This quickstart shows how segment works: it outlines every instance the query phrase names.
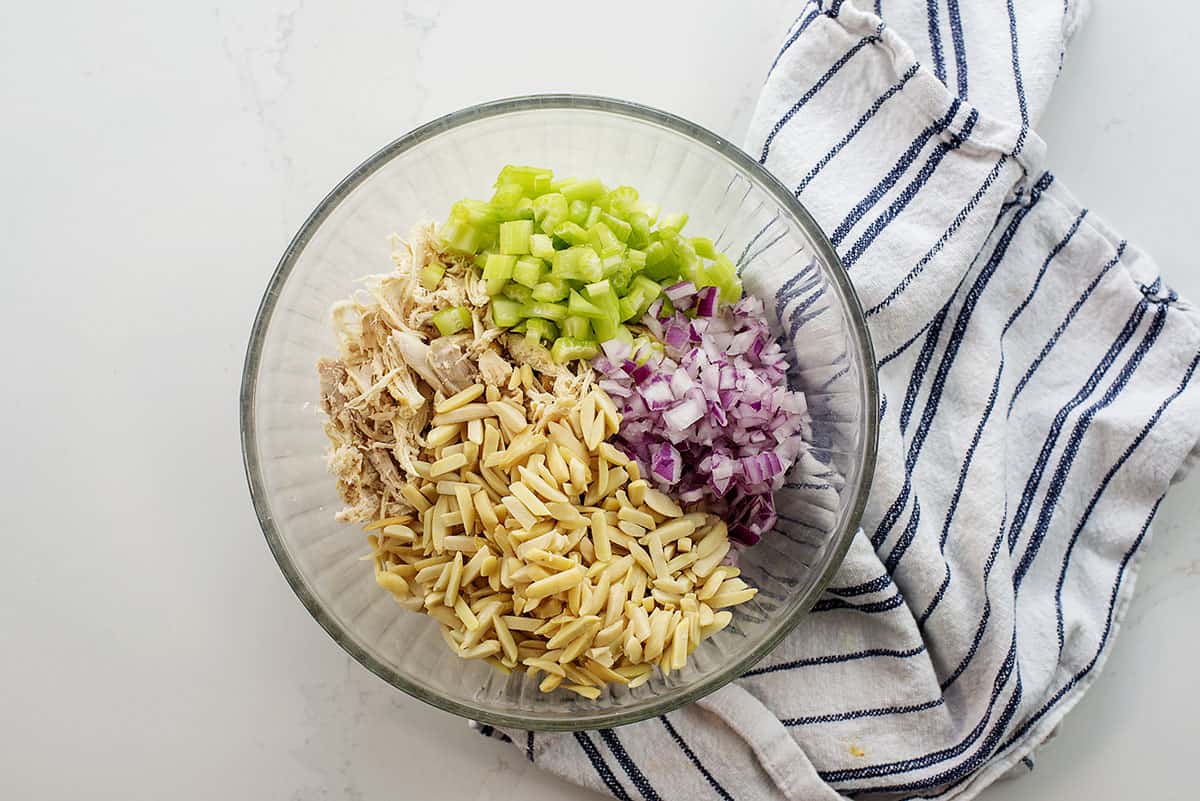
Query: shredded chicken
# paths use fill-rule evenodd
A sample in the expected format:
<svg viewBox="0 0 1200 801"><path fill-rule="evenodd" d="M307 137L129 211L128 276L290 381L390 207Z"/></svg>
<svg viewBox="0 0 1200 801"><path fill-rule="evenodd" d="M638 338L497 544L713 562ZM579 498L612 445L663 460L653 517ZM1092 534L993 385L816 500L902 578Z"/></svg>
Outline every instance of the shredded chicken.
<svg viewBox="0 0 1200 801"><path fill-rule="evenodd" d="M501 390L507 389L515 366L529 364L538 374L531 385L508 389L508 393L525 394L534 427L541 432L549 421L564 416L594 384L591 368L582 365L577 373L554 362L545 348L491 325L484 313L489 301L485 286L469 258L447 253L437 247L432 224L416 227L407 241L393 236L394 271L364 279L364 290L330 310L339 350L338 359L321 359L317 366L326 433L330 442L329 467L346 507L337 514L338 520L364 522L416 512L402 495L404 486L418 475L417 464L427 452L423 438L435 403L479 381ZM447 337L440 337L430 319L437 310L460 305L472 311L472 329ZM446 270L436 289L430 292L420 284L421 269L436 262Z"/></svg>

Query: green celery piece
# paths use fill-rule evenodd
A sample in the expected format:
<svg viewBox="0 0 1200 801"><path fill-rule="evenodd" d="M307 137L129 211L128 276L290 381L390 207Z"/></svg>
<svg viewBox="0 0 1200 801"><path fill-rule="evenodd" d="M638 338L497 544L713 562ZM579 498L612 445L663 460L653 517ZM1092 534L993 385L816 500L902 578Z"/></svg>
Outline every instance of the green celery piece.
<svg viewBox="0 0 1200 801"><path fill-rule="evenodd" d="M439 232L443 244L448 248L454 251L466 253L473 253L486 247L491 243L492 237L486 229L473 225L464 218L459 218L451 216L441 228Z"/></svg>
<svg viewBox="0 0 1200 801"><path fill-rule="evenodd" d="M534 179L531 194L534 197L551 192L552 180L552 175L549 174L545 175L537 175Z"/></svg>
<svg viewBox="0 0 1200 801"><path fill-rule="evenodd" d="M473 324L470 312L465 307L456 306L439 311L432 316L432 321L442 336L447 336L469 327Z"/></svg>
<svg viewBox="0 0 1200 801"><path fill-rule="evenodd" d="M527 329L527 320L521 320L520 322L508 329L510 332L517 333L524 333Z"/></svg>
<svg viewBox="0 0 1200 801"><path fill-rule="evenodd" d="M597 222L589 227L587 231L588 240L594 250L603 257L624 253L624 245L604 222Z"/></svg>
<svg viewBox="0 0 1200 801"><path fill-rule="evenodd" d="M533 225L532 221L521 219L501 223L499 230L499 241L501 253L511 255L525 255L530 253L530 241Z"/></svg>
<svg viewBox="0 0 1200 801"><path fill-rule="evenodd" d="M557 321L561 321L567 317L569 312L567 306L559 303L542 302L534 301L523 305L520 310L523 317L538 317Z"/></svg>
<svg viewBox="0 0 1200 801"><path fill-rule="evenodd" d="M606 342L616 337L619 326L619 321L606 318L605 319L595 320L592 321L592 327L595 332L597 342Z"/></svg>
<svg viewBox="0 0 1200 801"><path fill-rule="evenodd" d="M592 205L589 210L588 214L585 221L582 225L586 228L589 228L599 221L603 211L598 205Z"/></svg>
<svg viewBox="0 0 1200 801"><path fill-rule="evenodd" d="M557 226L568 219L568 202L562 194L552 192L541 195L534 199L533 204L534 220L543 233L548 234L552 233Z"/></svg>
<svg viewBox="0 0 1200 801"><path fill-rule="evenodd" d="M555 302L568 298L569 288L566 282L552 275L547 275L533 289L532 294L534 301Z"/></svg>
<svg viewBox="0 0 1200 801"><path fill-rule="evenodd" d="M629 220L629 215L637 209L638 193L636 189L629 186L623 185L615 188L608 193L608 206L610 214L625 220Z"/></svg>
<svg viewBox="0 0 1200 801"><path fill-rule="evenodd" d="M541 178L547 188L552 178L552 171L548 169L529 166L513 165L506 165L501 171L497 179L496 186L500 186L504 184L517 184L526 192L531 193L535 190L538 179Z"/></svg>
<svg viewBox="0 0 1200 801"><path fill-rule="evenodd" d="M628 327L624 325L619 325L617 328L617 332L613 338L626 343L632 346L634 343L634 338L632 333Z"/></svg>
<svg viewBox="0 0 1200 801"><path fill-rule="evenodd" d="M606 189L599 179L591 178L572 182L562 187L561 193L569 201L579 199L587 201L593 201L605 193Z"/></svg>
<svg viewBox="0 0 1200 801"><path fill-rule="evenodd" d="M478 227L494 226L499 220L493 207L489 204L478 200L464 199L452 205L450 216L465 221L469 224Z"/></svg>
<svg viewBox="0 0 1200 801"><path fill-rule="evenodd" d="M702 265L701 260L691 242L686 238L676 234L670 238L671 248L675 258L679 275L682 279L696 282L699 278Z"/></svg>
<svg viewBox="0 0 1200 801"><path fill-rule="evenodd" d="M604 277L612 286L619 296L623 295L627 292L634 275L634 270L630 263L627 259L623 259L620 263L613 266L604 268Z"/></svg>
<svg viewBox="0 0 1200 801"><path fill-rule="evenodd" d="M653 267L671 259L671 251L668 245L661 240L653 242L644 249L647 267Z"/></svg>
<svg viewBox="0 0 1200 801"><path fill-rule="evenodd" d="M654 281L642 275L638 275L633 280L631 286L631 291L639 291L651 302L661 294L662 290L662 286Z"/></svg>
<svg viewBox="0 0 1200 801"><path fill-rule="evenodd" d="M598 340L603 342L616 336L620 320L619 298L611 286L606 280L586 285L584 290L589 301L603 313L602 317L593 321L592 325Z"/></svg>
<svg viewBox="0 0 1200 801"><path fill-rule="evenodd" d="M518 284L531 289L539 283L546 270L545 266L541 259L530 257L521 257L513 268L512 278Z"/></svg>
<svg viewBox="0 0 1200 801"><path fill-rule="evenodd" d="M498 184L489 204L499 219L516 217L516 211L521 200L525 198L525 191L519 184L513 183Z"/></svg>
<svg viewBox="0 0 1200 801"><path fill-rule="evenodd" d="M551 273L557 277L563 279L590 282L598 280L603 277L601 261L598 255L589 247L580 246L557 252L554 258Z"/></svg>
<svg viewBox="0 0 1200 801"><path fill-rule="evenodd" d="M472 261L475 266L482 270L486 263L489 253L485 252L481 252L473 255Z"/></svg>
<svg viewBox="0 0 1200 801"><path fill-rule="evenodd" d="M530 239L530 253L535 257L547 261L553 260L555 250L550 236L540 233L532 235Z"/></svg>
<svg viewBox="0 0 1200 801"><path fill-rule="evenodd" d="M503 297L492 297L490 304L493 321L497 326L508 328L518 324L522 318L521 309L521 304Z"/></svg>
<svg viewBox="0 0 1200 801"><path fill-rule="evenodd" d="M663 295L661 309L659 313L660 317L665 318L675 314L675 308L669 297Z"/></svg>
<svg viewBox="0 0 1200 801"><path fill-rule="evenodd" d="M436 289L442 278L445 272L446 268L438 262L431 262L422 269L420 275L420 282L423 288L430 291Z"/></svg>
<svg viewBox="0 0 1200 801"><path fill-rule="evenodd" d="M553 231L554 235L562 239L572 245L583 245L588 243L588 234L581 226L568 220L559 224Z"/></svg>
<svg viewBox="0 0 1200 801"><path fill-rule="evenodd" d="M578 199L569 202L569 219L573 222L581 226L586 222L590 207L586 200Z"/></svg>
<svg viewBox="0 0 1200 801"><path fill-rule="evenodd" d="M626 260L631 266L636 273L641 270L646 266L647 260L647 255L645 251L633 248L629 248L625 254Z"/></svg>
<svg viewBox="0 0 1200 801"><path fill-rule="evenodd" d="M718 287L721 300L727 303L736 303L742 296L742 285L732 261L723 253L718 253L713 262L705 267L703 271L705 284Z"/></svg>
<svg viewBox="0 0 1200 801"><path fill-rule="evenodd" d="M568 316L562 323L562 336L578 340L589 341L594 341L590 322L586 318L577 316Z"/></svg>
<svg viewBox="0 0 1200 801"><path fill-rule="evenodd" d="M562 189L567 186L577 182L580 180L572 176L554 179L551 184L551 192L561 193Z"/></svg>
<svg viewBox="0 0 1200 801"><path fill-rule="evenodd" d="M607 313L603 311L576 291L571 291L569 298L568 310L570 314L589 318L590 319L604 319Z"/></svg>
<svg viewBox="0 0 1200 801"><path fill-rule="evenodd" d="M654 225L657 221L660 213L660 205L653 203L639 202L637 205L637 211L646 215L650 225Z"/></svg>
<svg viewBox="0 0 1200 801"><path fill-rule="evenodd" d="M706 237L692 237L690 241L696 253L702 258L710 260L716 258L716 252L713 241Z"/></svg>
<svg viewBox="0 0 1200 801"><path fill-rule="evenodd" d="M483 278L487 280L496 279L510 279L517 260L516 256L489 252L483 270Z"/></svg>
<svg viewBox="0 0 1200 801"><path fill-rule="evenodd" d="M599 352L599 347L593 342L566 337L559 337L551 348L551 355L555 362L563 364L573 360L589 360L595 357Z"/></svg>
<svg viewBox="0 0 1200 801"><path fill-rule="evenodd" d="M604 223L622 243L626 243L630 237L632 230L631 223L607 213L600 214L600 222Z"/></svg>
<svg viewBox="0 0 1200 801"><path fill-rule="evenodd" d="M536 343L545 342L553 342L558 336L558 332L556 326L548 320L535 317L530 317L525 321L526 327L526 340Z"/></svg>
<svg viewBox="0 0 1200 801"><path fill-rule="evenodd" d="M660 220L657 227L660 231L665 230L673 230L677 233L681 232L688 220L688 214L681 212L664 215Z"/></svg>
<svg viewBox="0 0 1200 801"><path fill-rule="evenodd" d="M629 215L628 221L631 228L630 234L626 242L629 247L634 248L645 248L650 242L650 222L648 217L644 212L636 211Z"/></svg>
<svg viewBox="0 0 1200 801"><path fill-rule="evenodd" d="M486 291L491 296L499 294L512 276L517 256L494 253L488 253L483 269L483 277L486 283Z"/></svg>
<svg viewBox="0 0 1200 801"><path fill-rule="evenodd" d="M508 299L524 304L532 302L532 293L530 289L518 283L511 282L507 282L504 286L501 294Z"/></svg>
<svg viewBox="0 0 1200 801"><path fill-rule="evenodd" d="M623 297L619 301L619 315L622 322L641 317L644 313L643 306L649 306L645 301L645 295L639 290L635 289L631 289L630 293Z"/></svg>

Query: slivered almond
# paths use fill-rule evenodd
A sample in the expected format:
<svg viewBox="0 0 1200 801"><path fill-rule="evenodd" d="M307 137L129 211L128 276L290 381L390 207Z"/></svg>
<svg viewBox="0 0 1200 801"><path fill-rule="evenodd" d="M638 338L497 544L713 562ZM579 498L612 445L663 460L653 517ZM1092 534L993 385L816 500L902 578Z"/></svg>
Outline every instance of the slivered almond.
<svg viewBox="0 0 1200 801"><path fill-rule="evenodd" d="M436 414L444 414L455 410L462 407L478 398L484 394L484 386L477 383L458 392L435 405L434 409Z"/></svg>

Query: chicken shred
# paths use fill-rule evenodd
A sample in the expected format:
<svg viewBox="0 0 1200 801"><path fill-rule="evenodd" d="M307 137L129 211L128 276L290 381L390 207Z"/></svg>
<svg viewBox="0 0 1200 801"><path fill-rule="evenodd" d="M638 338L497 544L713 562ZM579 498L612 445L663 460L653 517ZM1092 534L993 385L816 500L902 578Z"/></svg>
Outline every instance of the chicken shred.
<svg viewBox="0 0 1200 801"><path fill-rule="evenodd" d="M562 416L590 390L595 376L585 363L574 370L554 363L546 349L495 327L485 315L489 300L484 283L469 258L440 250L431 223L415 227L407 240L392 236L393 272L364 278L363 289L332 307L331 315L339 357L319 360L317 367L324 426L330 445L328 465L345 506L336 516L339 521L363 522L415 513L402 494L404 485L418 475L416 463L427 453L422 441L436 402L479 381L504 389L516 365L528 363L536 371L534 385L514 390L525 395L535 430L544 431L547 423ZM441 338L430 320L436 311L452 306L466 307L472 314L471 330ZM420 284L421 269L434 262L446 268L442 279L432 292Z"/></svg>

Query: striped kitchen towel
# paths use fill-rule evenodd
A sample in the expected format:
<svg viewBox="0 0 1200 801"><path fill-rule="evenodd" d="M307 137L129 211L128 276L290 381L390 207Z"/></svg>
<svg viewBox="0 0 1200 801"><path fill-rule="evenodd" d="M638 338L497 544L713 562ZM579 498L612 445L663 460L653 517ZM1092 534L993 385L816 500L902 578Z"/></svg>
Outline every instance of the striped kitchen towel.
<svg viewBox="0 0 1200 801"><path fill-rule="evenodd" d="M1045 147L1033 127L1048 99L1066 43L1081 18L1080 1L1019 0L967 6L955 0L808 3L785 36L758 105L746 148L796 192L829 234L861 296L877 351L882 402L878 467L862 528L827 596L776 652L738 681L692 706L630 727L554 735L483 729L514 742L538 765L621 799L969 798L1029 757L1086 690L1103 663L1130 595L1137 563L1163 495L1193 456L1200 433L1200 393L1192 380L1200 355L1200 315L1164 283L1155 264L1076 201L1044 166Z"/></svg>

